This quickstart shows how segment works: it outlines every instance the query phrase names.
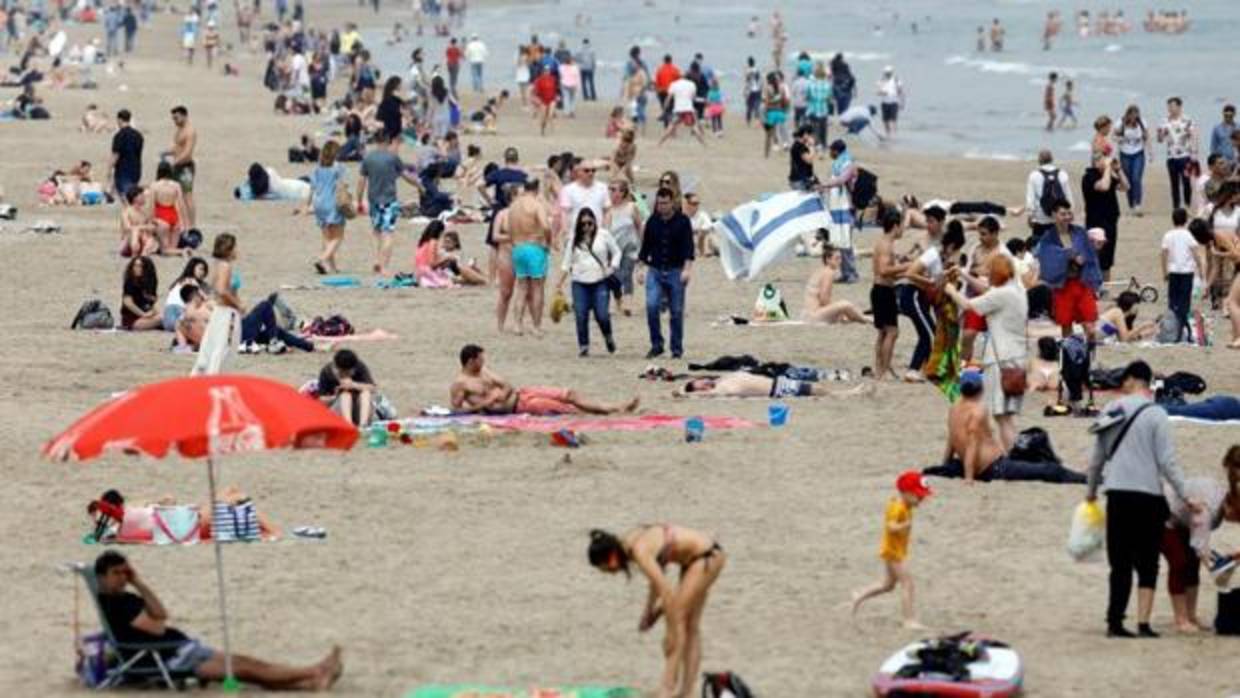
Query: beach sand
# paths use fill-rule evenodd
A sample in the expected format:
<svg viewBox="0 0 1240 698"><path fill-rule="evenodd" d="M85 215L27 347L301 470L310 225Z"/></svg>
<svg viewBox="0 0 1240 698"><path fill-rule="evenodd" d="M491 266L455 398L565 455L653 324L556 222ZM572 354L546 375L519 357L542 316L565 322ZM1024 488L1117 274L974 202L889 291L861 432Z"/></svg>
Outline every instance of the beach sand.
<svg viewBox="0 0 1240 698"><path fill-rule="evenodd" d="M762 696L863 696L880 661L915 636L900 630L896 595L871 601L852 622L845 608L850 590L878 579L881 515L899 471L940 459L946 402L932 387L883 384L874 398L793 401L788 427L708 432L702 444L686 445L679 430L595 434L571 456L528 433L465 443L457 453L395 446L343 454L277 453L223 460L222 481L241 485L282 526L323 525L327 540L231 546L225 552L234 649L260 657L297 662L315 661L335 642L346 648L341 695L397 696L425 682L603 682L653 688L661 668L660 627L646 637L635 632L646 585L598 574L586 564L587 531L666 521L715 533L730 557L704 615L704 671L735 670ZM7 695L80 694L72 676L73 577L56 571L61 562L91 560L101 549L82 545L86 502L113 486L135 503L169 493L186 502L205 499L205 463L108 458L85 464L44 463L37 454L44 441L117 390L188 373L193 358L167 352L168 334L69 332L68 324L80 302L96 295L117 310L120 292L117 208L38 209L33 189L53 169L83 158L106 164L109 136L78 133L75 119L90 101L109 114L127 106L146 137L145 176L172 139L168 108L183 102L200 132L197 198L205 237L236 231L248 305L284 284L310 284L319 235L310 218L291 216L289 203L237 203L230 194L253 160L299 175L310 167L285 164L286 148L317 127L317 119L273 116L259 55L225 57L243 67L240 79L178 63L177 16L164 14L139 35L139 53L96 91L43 91L54 121L0 124L0 182L23 216L0 236L6 306L0 439L9 503L0 514L6 553L0 579L7 590L0 686ZM940 631L972 630L1003 639L1024 655L1028 696L1163 695L1218 696L1237 689L1234 640L1206 637L1114 642L1103 638L1106 566L1070 562L1063 545L1081 487L935 481L936 494L917 512L910 561L923 622ZM285 298L304 316L345 313L360 331L384 327L401 339L355 347L402 414L446 401L462 343L486 346L491 368L519 385L562 384L608 400L639 394L650 412L741 416L764 424L767 400L684 403L670 398L671 386L637 381L647 346L644 318L615 316L618 356L577 359L571 320L552 326L544 339L497 336L493 320L494 290L288 291ZM719 314L748 312L758 287L727 282L714 259L698 263L688 295L687 352L692 361L739 353L854 372L873 362L871 327L712 328ZM704 148L685 138L659 149L654 129L640 144L641 187L650 189L656 172L671 167L696 180L707 209L717 211L783 184L787 157L761 158L761 135L729 113L727 137ZM861 148L858 159L880 175L883 193L1019 201L1029 164L943 159ZM200 547L124 549L169 607L175 625L220 646L212 549ZM546 139L514 104L501 118L501 136L473 138L493 160L511 143L529 164L561 150L606 155L602 103L558 123ZM1220 348L1104 348L1101 363L1114 367L1141 355L1160 371L1198 371L1217 393L1240 394L1240 353ZM1151 166L1149 216L1122 219L1118 275L1152 280L1168 210L1165 174ZM1235 429L1176 425L1179 456L1189 472L1214 476ZM1043 396L1029 398L1020 426L1043 425L1067 463L1081 467L1090 447L1083 420L1041 418ZM316 374L328 355L239 356L234 368L298 384ZM369 283L372 242L360 219L348 227L342 265ZM772 275L796 313L812 259L779 266ZM310 6L312 25L330 27L362 12L346 2ZM12 230L41 217L63 224L64 234L41 237ZM412 262L414 229L403 223L396 256L404 269ZM1171 636L1169 603L1160 584L1154 626ZM466 255L486 258L479 226L465 226ZM836 287L841 296L868 306L866 284ZM903 324L896 361L907 362L915 333ZM157 260L162 292L183 263ZM1214 593L1208 580L1202 588L1202 619L1213 619ZM88 602L80 615L93 628Z"/></svg>

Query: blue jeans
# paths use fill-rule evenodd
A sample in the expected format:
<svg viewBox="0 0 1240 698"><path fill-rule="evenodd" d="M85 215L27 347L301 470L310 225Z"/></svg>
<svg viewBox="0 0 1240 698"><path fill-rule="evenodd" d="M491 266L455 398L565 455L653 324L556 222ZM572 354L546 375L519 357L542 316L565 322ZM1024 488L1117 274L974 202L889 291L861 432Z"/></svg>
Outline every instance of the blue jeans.
<svg viewBox="0 0 1240 698"><path fill-rule="evenodd" d="M483 63L470 63L470 69L473 91L479 93L483 91Z"/></svg>
<svg viewBox="0 0 1240 698"><path fill-rule="evenodd" d="M1129 182L1130 187L1127 193L1127 198L1130 208L1140 207L1143 200L1143 177L1145 166L1145 152L1140 152L1132 155L1120 153L1121 168Z"/></svg>
<svg viewBox="0 0 1240 698"><path fill-rule="evenodd" d="M581 70L581 82L582 96L584 101L596 101L597 97L596 95L593 70Z"/></svg>
<svg viewBox="0 0 1240 698"><path fill-rule="evenodd" d="M1164 407L1168 415L1219 421L1234 420L1240 420L1240 399L1229 396L1213 396L1203 401L1184 405L1165 405Z"/></svg>
<svg viewBox="0 0 1240 698"><path fill-rule="evenodd" d="M241 331L241 342L246 343L257 343L263 345L269 344L273 339L279 339L289 346L303 351L314 352L314 347L313 343L289 332L280 327L276 319L273 301L269 298L256 304L242 320Z"/></svg>
<svg viewBox="0 0 1240 698"><path fill-rule="evenodd" d="M578 349L588 349L590 345L589 332L589 316L592 311L605 340L609 342L612 340L612 329L609 311L609 294L606 282L602 281L590 284L572 281L572 289L573 309L575 314Z"/></svg>
<svg viewBox="0 0 1240 698"><path fill-rule="evenodd" d="M1191 336L1190 329L1191 301L1195 275L1191 273L1169 273L1167 280L1167 294L1168 308L1178 320L1181 334L1177 341L1185 340L1185 335Z"/></svg>
<svg viewBox="0 0 1240 698"><path fill-rule="evenodd" d="M661 328L660 317L660 309L665 296L668 304L670 317L671 350L674 355L683 354L683 324L685 293L685 287L681 277L682 270L678 268L659 269L649 268L646 277L645 291L646 295L646 312L652 351L662 352L664 348L664 339Z"/></svg>

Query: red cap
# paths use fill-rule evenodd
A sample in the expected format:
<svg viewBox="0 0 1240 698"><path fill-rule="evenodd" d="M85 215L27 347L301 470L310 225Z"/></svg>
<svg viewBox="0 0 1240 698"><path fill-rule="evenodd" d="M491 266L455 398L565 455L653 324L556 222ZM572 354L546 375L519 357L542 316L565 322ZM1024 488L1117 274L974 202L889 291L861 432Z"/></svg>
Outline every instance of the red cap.
<svg viewBox="0 0 1240 698"><path fill-rule="evenodd" d="M933 492L920 472L915 470L908 470L901 474L896 481L896 487L899 492L912 494L920 498L924 498L930 496Z"/></svg>

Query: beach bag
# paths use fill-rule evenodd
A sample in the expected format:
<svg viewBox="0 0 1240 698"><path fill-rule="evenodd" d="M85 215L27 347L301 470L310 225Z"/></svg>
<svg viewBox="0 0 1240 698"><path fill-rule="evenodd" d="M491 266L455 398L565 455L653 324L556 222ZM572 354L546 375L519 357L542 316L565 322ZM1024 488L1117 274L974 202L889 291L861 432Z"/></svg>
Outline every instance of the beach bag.
<svg viewBox="0 0 1240 698"><path fill-rule="evenodd" d="M347 183L341 178L337 183L335 190L335 201L338 213L346 220L351 220L356 217L357 212L351 191Z"/></svg>
<svg viewBox="0 0 1240 698"><path fill-rule="evenodd" d="M221 542L254 541L260 539L260 528L256 509L252 501L247 500L237 504L232 504L225 502L216 502L213 508L211 527L212 534Z"/></svg>
<svg viewBox="0 0 1240 698"><path fill-rule="evenodd" d="M1178 317L1173 313L1164 313L1159 319L1155 341L1160 344L1174 344L1179 342L1183 335L1185 329L1182 325Z"/></svg>
<svg viewBox="0 0 1240 698"><path fill-rule="evenodd" d="M309 326L309 334L315 336L333 337L346 336L354 334L354 328L344 316L337 314L325 318L316 316Z"/></svg>
<svg viewBox="0 0 1240 698"><path fill-rule="evenodd" d="M196 228L191 228L180 234L178 243L178 247L182 249L198 249L201 245L203 241L203 236L200 230Z"/></svg>
<svg viewBox="0 0 1240 698"><path fill-rule="evenodd" d="M1090 385L1096 390L1117 390L1122 386L1123 367L1110 369L1094 369L1089 372L1089 377Z"/></svg>
<svg viewBox="0 0 1240 698"><path fill-rule="evenodd" d="M559 323L561 319L571 308L566 297L561 291L557 291L553 297L549 312L551 320L555 323Z"/></svg>
<svg viewBox="0 0 1240 698"><path fill-rule="evenodd" d="M1039 206L1044 214L1047 216L1052 216L1052 208L1056 201L1067 199L1064 190L1059 178L1060 171L1057 168L1049 171L1043 171L1043 182L1039 200Z"/></svg>
<svg viewBox="0 0 1240 698"><path fill-rule="evenodd" d="M878 177L870 171L859 167L851 188L853 206L858 211L864 211L878 194Z"/></svg>
<svg viewBox="0 0 1240 698"><path fill-rule="evenodd" d="M779 290L772 284L767 283L762 287L755 302L754 317L774 322L788 320L789 316L786 305Z"/></svg>
<svg viewBox="0 0 1240 698"><path fill-rule="evenodd" d="M115 325L115 321L109 308L101 301L97 299L91 299L83 303L72 321L70 329L112 329Z"/></svg>
<svg viewBox="0 0 1240 698"><path fill-rule="evenodd" d="M1003 360L998 356L996 344L988 339L987 344L989 345L999 367L1000 375L1000 387L1004 395L1008 397L1020 397L1024 395L1027 389L1027 374L1023 362L1012 360Z"/></svg>
<svg viewBox="0 0 1240 698"><path fill-rule="evenodd" d="M105 682L111 669L116 663L117 657L110 647L105 634L100 632L83 635L77 639L75 671L82 686L91 689L101 688Z"/></svg>
<svg viewBox="0 0 1240 698"><path fill-rule="evenodd" d="M1218 593L1217 604L1217 613L1214 625L1216 633L1220 635L1240 635L1240 589L1234 589L1230 591Z"/></svg>
<svg viewBox="0 0 1240 698"><path fill-rule="evenodd" d="M198 510L192 506L176 505L174 506L157 506L153 508L153 528L152 543L159 545L184 544L198 543L200 539L200 519Z"/></svg>
<svg viewBox="0 0 1240 698"><path fill-rule="evenodd" d="M1077 562L1085 562L1095 557L1102 550L1105 537L1105 514L1097 501L1079 503L1073 514L1067 545L1068 554Z"/></svg>
<svg viewBox="0 0 1240 698"><path fill-rule="evenodd" d="M1091 366L1091 359L1088 345L1085 339L1079 335L1073 335L1061 341L1061 380L1068 393L1070 402L1078 402L1083 398L1086 385L1089 379Z"/></svg>
<svg viewBox="0 0 1240 698"><path fill-rule="evenodd" d="M1031 427L1020 432L1009 453L1009 457L1014 460L1036 463L1061 463L1060 459L1054 451L1048 433L1040 427Z"/></svg>
<svg viewBox="0 0 1240 698"><path fill-rule="evenodd" d="M702 698L754 698L754 694L739 676L730 672L723 672L719 673L704 673L701 694Z"/></svg>
<svg viewBox="0 0 1240 698"><path fill-rule="evenodd" d="M1163 379L1164 386L1169 389L1174 389L1186 394L1198 395L1204 392L1207 387L1206 381L1200 376L1191 372L1181 371L1177 371L1168 376Z"/></svg>

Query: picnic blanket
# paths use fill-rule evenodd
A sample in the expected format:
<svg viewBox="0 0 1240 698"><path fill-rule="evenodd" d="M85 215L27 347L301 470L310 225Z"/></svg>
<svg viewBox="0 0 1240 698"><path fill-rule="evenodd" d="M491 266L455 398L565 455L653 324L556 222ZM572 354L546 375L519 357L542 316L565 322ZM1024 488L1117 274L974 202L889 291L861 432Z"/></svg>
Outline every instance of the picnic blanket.
<svg viewBox="0 0 1240 698"><path fill-rule="evenodd" d="M552 433L566 429L576 432L626 431L646 431L661 428L682 428L687 417L677 415L661 414L617 416L570 415L546 417L525 414L495 415L458 414L446 416L416 417L397 421L404 430L416 433L422 431L429 432L486 425L492 428L539 433ZM744 419L725 416L707 416L701 418L707 429L736 429L754 427L754 423Z"/></svg>
<svg viewBox="0 0 1240 698"><path fill-rule="evenodd" d="M637 698L640 694L636 689L625 687L584 685L580 686L563 685L551 686L505 687L477 684L459 684L457 685L429 685L420 687L408 694L405 698Z"/></svg>

